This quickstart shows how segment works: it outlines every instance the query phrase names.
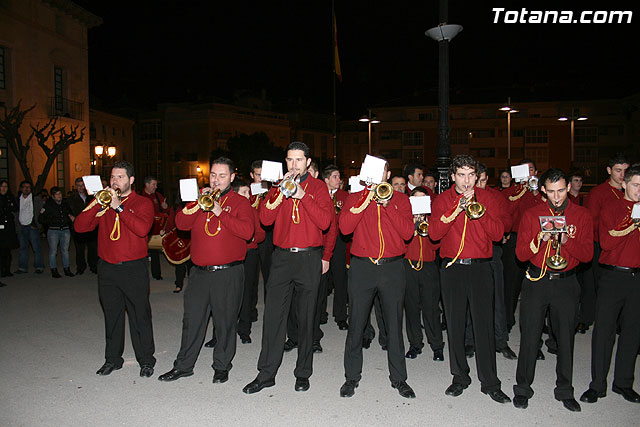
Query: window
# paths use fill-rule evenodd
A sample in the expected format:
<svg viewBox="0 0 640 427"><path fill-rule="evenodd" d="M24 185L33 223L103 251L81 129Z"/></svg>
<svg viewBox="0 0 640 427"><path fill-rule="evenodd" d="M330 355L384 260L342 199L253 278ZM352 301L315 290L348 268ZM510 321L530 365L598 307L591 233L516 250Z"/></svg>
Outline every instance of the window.
<svg viewBox="0 0 640 427"><path fill-rule="evenodd" d="M475 149L471 149L471 155L475 158L488 158L495 157L495 149L493 148L473 148Z"/></svg>
<svg viewBox="0 0 640 427"><path fill-rule="evenodd" d="M495 137L495 130L493 129L477 129L473 130L473 128L470 132L472 138L491 138Z"/></svg>
<svg viewBox="0 0 640 427"><path fill-rule="evenodd" d="M124 127L122 130L122 136L123 138L126 137L126 133Z"/></svg>
<svg viewBox="0 0 640 427"><path fill-rule="evenodd" d="M0 46L0 89L6 89L6 70L5 72L6 66L6 50L4 47Z"/></svg>
<svg viewBox="0 0 640 427"><path fill-rule="evenodd" d="M525 144L548 144L548 129L526 129L525 134Z"/></svg>
<svg viewBox="0 0 640 427"><path fill-rule="evenodd" d="M582 127L578 128L575 128L575 143L580 144L580 143L585 144L596 144L598 141L598 128L594 127Z"/></svg>
<svg viewBox="0 0 640 427"><path fill-rule="evenodd" d="M606 126L602 127L598 127L598 135L615 136L623 136L624 134L624 126Z"/></svg>
<svg viewBox="0 0 640 427"><path fill-rule="evenodd" d="M575 158L576 162L583 163L597 163L598 159L598 150L596 147L590 148L580 148L576 147L575 152Z"/></svg>
<svg viewBox="0 0 640 427"><path fill-rule="evenodd" d="M54 89L55 109L58 114L61 114L63 111L63 69L59 67L54 67Z"/></svg>
<svg viewBox="0 0 640 427"><path fill-rule="evenodd" d="M112 136L116 137L114 136L116 136L116 132L115 127L112 127Z"/></svg>
<svg viewBox="0 0 640 427"><path fill-rule="evenodd" d="M96 139L96 129L94 123L90 124L90 139Z"/></svg>
<svg viewBox="0 0 640 427"><path fill-rule="evenodd" d="M452 129L450 135L450 143L453 145L464 145L469 144L469 137L470 133L468 129Z"/></svg>
<svg viewBox="0 0 640 427"><path fill-rule="evenodd" d="M408 163L412 162L421 163L423 159L423 150L421 149L419 150L403 150L403 161L407 162Z"/></svg>
<svg viewBox="0 0 640 427"><path fill-rule="evenodd" d="M57 180L57 186L63 189L65 189L65 165L64 152L60 152L62 153L59 153L56 160ZM64 191L63 194L64 196Z"/></svg>
<svg viewBox="0 0 640 427"><path fill-rule="evenodd" d="M162 138L161 125L161 121L153 121L151 122L145 122L141 124L140 131L139 135L141 140L149 140L160 139ZM104 126L103 131L104 133Z"/></svg>
<svg viewBox="0 0 640 427"><path fill-rule="evenodd" d="M395 131L384 131L380 132L380 137L379 135L380 140L401 140L402 138L402 131L397 131L393 130Z"/></svg>
<svg viewBox="0 0 640 427"><path fill-rule="evenodd" d="M427 121L434 120L434 116L433 112L426 112L424 113L419 113L418 116L418 120L423 121Z"/></svg>
<svg viewBox="0 0 640 427"><path fill-rule="evenodd" d="M539 170L543 170L547 168L543 165L547 164L549 160L548 155L548 148L526 148L524 157L533 160L536 164Z"/></svg>
<svg viewBox="0 0 640 427"><path fill-rule="evenodd" d="M0 138L0 179L9 179L8 162L8 144L5 138Z"/></svg>
<svg viewBox="0 0 640 427"><path fill-rule="evenodd" d="M423 146L423 140L424 142L423 135L424 133L421 131L408 131L403 133L403 146Z"/></svg>

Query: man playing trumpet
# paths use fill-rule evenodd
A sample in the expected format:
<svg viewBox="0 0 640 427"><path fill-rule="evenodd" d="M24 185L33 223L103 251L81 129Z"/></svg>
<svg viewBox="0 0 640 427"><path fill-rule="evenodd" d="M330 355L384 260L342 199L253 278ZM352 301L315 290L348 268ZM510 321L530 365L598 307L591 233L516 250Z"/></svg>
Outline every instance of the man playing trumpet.
<svg viewBox="0 0 640 427"><path fill-rule="evenodd" d="M578 263L590 261L593 255L592 236L592 217L586 209L570 202L568 198L570 187L567 177L563 171L553 168L544 173L540 181L542 190L546 195L548 203L531 208L523 213L518 230L516 253L520 260L529 264L521 292L520 313L521 341L514 390L515 396L513 402L515 407L525 409L534 393L531 385L534 379L536 361L545 315L548 309L557 343L557 377L554 395L569 411L580 411L580 406L574 398L574 390L572 385L574 334L580 291L580 287L575 274ZM541 224L540 216L564 216L564 223L560 217L555 223L560 223L566 231L553 235Z"/></svg>

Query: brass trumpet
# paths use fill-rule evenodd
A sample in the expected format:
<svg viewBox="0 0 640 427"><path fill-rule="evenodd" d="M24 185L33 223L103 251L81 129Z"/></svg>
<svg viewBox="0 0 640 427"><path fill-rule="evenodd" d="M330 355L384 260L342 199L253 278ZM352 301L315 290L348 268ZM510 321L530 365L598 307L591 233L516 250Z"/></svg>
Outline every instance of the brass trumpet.
<svg viewBox="0 0 640 427"><path fill-rule="evenodd" d="M295 194L297 190L297 185L300 181L300 176L297 174L282 180L279 185L281 193L287 198L289 198Z"/></svg>
<svg viewBox="0 0 640 427"><path fill-rule="evenodd" d="M535 191L538 190L539 186L539 179L535 176L533 176L529 178L526 184L527 188L531 191Z"/></svg>
<svg viewBox="0 0 640 427"><path fill-rule="evenodd" d="M108 189L104 189L97 192L94 197L98 204L99 204L104 207L108 207L111 204L112 200L112 196ZM115 190L118 197L120 197L121 191L118 187Z"/></svg>
<svg viewBox="0 0 640 427"><path fill-rule="evenodd" d="M464 209L466 214L469 218L473 220L481 218L485 214L486 208L482 204L478 202L474 193L473 197L470 201L465 198L460 199L460 206ZM465 187L465 192L467 189Z"/></svg>
<svg viewBox="0 0 640 427"><path fill-rule="evenodd" d="M371 189L374 192L373 199L376 203L381 204L391 199L393 195L393 189L392 185L387 182L382 182Z"/></svg>
<svg viewBox="0 0 640 427"><path fill-rule="evenodd" d="M212 211L216 202L219 201L222 192L218 189L211 192L200 195L197 202L200 209L206 212Z"/></svg>
<svg viewBox="0 0 640 427"><path fill-rule="evenodd" d="M558 233L555 239L552 244L554 249L557 250L555 254L547 258L546 263L547 267L556 270L561 270L566 268L568 264L567 260L561 256L561 242L560 233Z"/></svg>
<svg viewBox="0 0 640 427"><path fill-rule="evenodd" d="M428 236L428 232L429 224L424 217L422 215L420 221L416 222L415 225L415 230L417 234L418 235L422 237L427 237Z"/></svg>
<svg viewBox="0 0 640 427"><path fill-rule="evenodd" d="M335 191L333 197L334 209L336 214L339 214L342 208L342 202L340 202L337 198L337 191Z"/></svg>

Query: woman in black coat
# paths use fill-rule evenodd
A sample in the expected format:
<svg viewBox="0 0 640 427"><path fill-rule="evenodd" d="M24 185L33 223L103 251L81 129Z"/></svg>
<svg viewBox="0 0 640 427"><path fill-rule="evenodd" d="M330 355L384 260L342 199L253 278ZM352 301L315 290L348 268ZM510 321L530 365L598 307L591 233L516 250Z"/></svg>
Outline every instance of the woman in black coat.
<svg viewBox="0 0 640 427"><path fill-rule="evenodd" d="M14 214L19 209L15 198L10 191L8 181L4 179L0 181L0 277L9 277L13 275L10 270L11 262L11 250L18 248L19 245L16 232Z"/></svg>

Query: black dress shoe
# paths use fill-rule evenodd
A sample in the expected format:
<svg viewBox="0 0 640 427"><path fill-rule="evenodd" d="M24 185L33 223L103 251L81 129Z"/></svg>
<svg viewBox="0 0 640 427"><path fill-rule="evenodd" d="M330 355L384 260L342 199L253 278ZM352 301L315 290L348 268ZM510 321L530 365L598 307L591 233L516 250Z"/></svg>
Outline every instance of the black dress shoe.
<svg viewBox="0 0 640 427"><path fill-rule="evenodd" d="M191 376L193 375L193 371L192 370L188 371L182 371L175 368L168 372L158 377L159 380L167 382L174 381L180 378L185 377Z"/></svg>
<svg viewBox="0 0 640 427"><path fill-rule="evenodd" d="M359 385L359 381L352 380L348 380L341 386L340 391L340 396L343 397L351 397L355 394L355 390L358 386Z"/></svg>
<svg viewBox="0 0 640 427"><path fill-rule="evenodd" d="M388 346L386 344L384 345L381 344L381 348L383 351L387 351L388 350Z"/></svg>
<svg viewBox="0 0 640 427"><path fill-rule="evenodd" d="M285 342L284 347L284 352L289 352L296 348L298 345L290 339L289 339Z"/></svg>
<svg viewBox="0 0 640 427"><path fill-rule="evenodd" d="M52 277L55 278L60 278L62 277L59 273L56 267L51 269Z"/></svg>
<svg viewBox="0 0 640 427"><path fill-rule="evenodd" d="M391 384L392 388L397 389L401 397L408 398L415 398L416 396L413 390L406 382L407 381L392 381Z"/></svg>
<svg viewBox="0 0 640 427"><path fill-rule="evenodd" d="M26 274L27 272L27 271L19 269L17 270L16 270L14 274Z"/></svg>
<svg viewBox="0 0 640 427"><path fill-rule="evenodd" d="M182 290L182 286L176 286L176 287L173 291L173 293L180 293Z"/></svg>
<svg viewBox="0 0 640 427"><path fill-rule="evenodd" d="M0 283L0 287L3 287L7 286L5 283L1 282Z"/></svg>
<svg viewBox="0 0 640 427"><path fill-rule="evenodd" d="M513 399L513 403L514 407L521 409L526 409L528 406L528 398L524 396L520 396L516 395Z"/></svg>
<svg viewBox="0 0 640 427"><path fill-rule="evenodd" d="M460 396L463 392L468 386L456 383L452 383L445 391L445 394L449 396L455 397Z"/></svg>
<svg viewBox="0 0 640 427"><path fill-rule="evenodd" d="M255 379L255 380L248 384L243 388L243 392L247 394L251 394L256 393L260 391L264 388L271 387L275 385L275 380L273 379L262 382L261 382L257 379Z"/></svg>
<svg viewBox="0 0 640 427"><path fill-rule="evenodd" d="M470 345L465 345L465 356L468 358L473 358L475 354L475 350L474 346Z"/></svg>
<svg viewBox="0 0 640 427"><path fill-rule="evenodd" d="M598 398L606 397L606 392L598 392L595 390L591 388L588 389L588 390L584 392L580 398L581 403L582 402L589 403L593 403L597 402Z"/></svg>
<svg viewBox="0 0 640 427"><path fill-rule="evenodd" d="M423 352L422 351L422 350L418 348L414 347L410 347L405 356L406 358L410 359L414 359Z"/></svg>
<svg viewBox="0 0 640 427"><path fill-rule="evenodd" d="M444 357L442 348L437 350L434 350L433 355L433 360L436 361L444 361Z"/></svg>
<svg viewBox="0 0 640 427"><path fill-rule="evenodd" d="M565 399L561 400L563 404L564 407L570 411L575 412L581 412L581 408L579 404L574 398L569 398L571 399Z"/></svg>
<svg viewBox="0 0 640 427"><path fill-rule="evenodd" d="M583 323L578 323L577 327L576 325L576 331L574 332L584 334L589 330L589 326Z"/></svg>
<svg viewBox="0 0 640 427"><path fill-rule="evenodd" d="M339 330L348 330L348 324L347 322L342 320L343 321L338 321L337 323Z"/></svg>
<svg viewBox="0 0 640 427"><path fill-rule="evenodd" d="M44 273L44 269L42 268L36 268L35 271L36 274L40 274Z"/></svg>
<svg viewBox="0 0 640 427"><path fill-rule="evenodd" d="M162 281L163 280L162 276L153 276L154 279L160 281Z"/></svg>
<svg viewBox="0 0 640 427"><path fill-rule="evenodd" d="M328 320L328 312L327 314L326 312L322 314L320 320L320 324L327 324Z"/></svg>
<svg viewBox="0 0 640 427"><path fill-rule="evenodd" d="M214 348L217 343L217 338L214 336L212 339L204 344L204 347L209 348Z"/></svg>
<svg viewBox="0 0 640 427"><path fill-rule="evenodd" d="M367 338L363 338L363 342L362 347L366 349L369 349L372 342L372 339Z"/></svg>
<svg viewBox="0 0 640 427"><path fill-rule="evenodd" d="M294 387L295 391L304 392L309 390L310 386L309 379L307 378L296 378L295 385Z"/></svg>
<svg viewBox="0 0 640 427"><path fill-rule="evenodd" d="M316 353L322 353L323 351L323 349L320 343L320 341L314 341L312 345L313 352Z"/></svg>
<svg viewBox="0 0 640 427"><path fill-rule="evenodd" d="M550 354L557 355L557 348L553 347L548 347L547 345L547 350Z"/></svg>
<svg viewBox="0 0 640 427"><path fill-rule="evenodd" d="M92 268L90 269L91 273L96 274L97 274L97 268Z"/></svg>
<svg viewBox="0 0 640 427"><path fill-rule="evenodd" d="M152 366L148 365L142 365L140 371L140 377L143 377L148 378L152 376L154 372L154 368Z"/></svg>
<svg viewBox="0 0 640 427"><path fill-rule="evenodd" d="M636 392L630 387L628 388L624 388L618 387L614 385L613 384L612 391L623 396L624 399L630 402L635 403L640 403L640 395Z"/></svg>
<svg viewBox="0 0 640 427"><path fill-rule="evenodd" d="M83 275L86 268L82 268L84 269L77 269L76 274L77 275Z"/></svg>
<svg viewBox="0 0 640 427"><path fill-rule="evenodd" d="M224 383L224 382L228 381L229 376L228 374L228 370L215 370L215 371L212 382L215 383Z"/></svg>
<svg viewBox="0 0 640 427"><path fill-rule="evenodd" d="M511 399L501 390L500 389L493 391L485 392L491 399L498 403L506 403L511 402Z"/></svg>
<svg viewBox="0 0 640 427"><path fill-rule="evenodd" d="M243 335L245 334L241 335L240 334L241 343L244 344L248 344L252 343L252 341L249 335Z"/></svg>
<svg viewBox="0 0 640 427"><path fill-rule="evenodd" d="M539 348L536 358L536 360L545 360L545 357L543 352Z"/></svg>
<svg viewBox="0 0 640 427"><path fill-rule="evenodd" d="M71 271L69 268L65 268L64 271L64 275L68 277L73 277L75 276Z"/></svg>
<svg viewBox="0 0 640 427"><path fill-rule="evenodd" d="M516 360L517 356L509 346L508 345L503 348L499 350L497 348L495 352L500 353L507 359L512 360Z"/></svg>
<svg viewBox="0 0 640 427"><path fill-rule="evenodd" d="M117 366L114 364L109 362L105 362L102 366L96 373L98 375L107 376L105 375L110 375L114 370L118 370L121 369L121 366Z"/></svg>

